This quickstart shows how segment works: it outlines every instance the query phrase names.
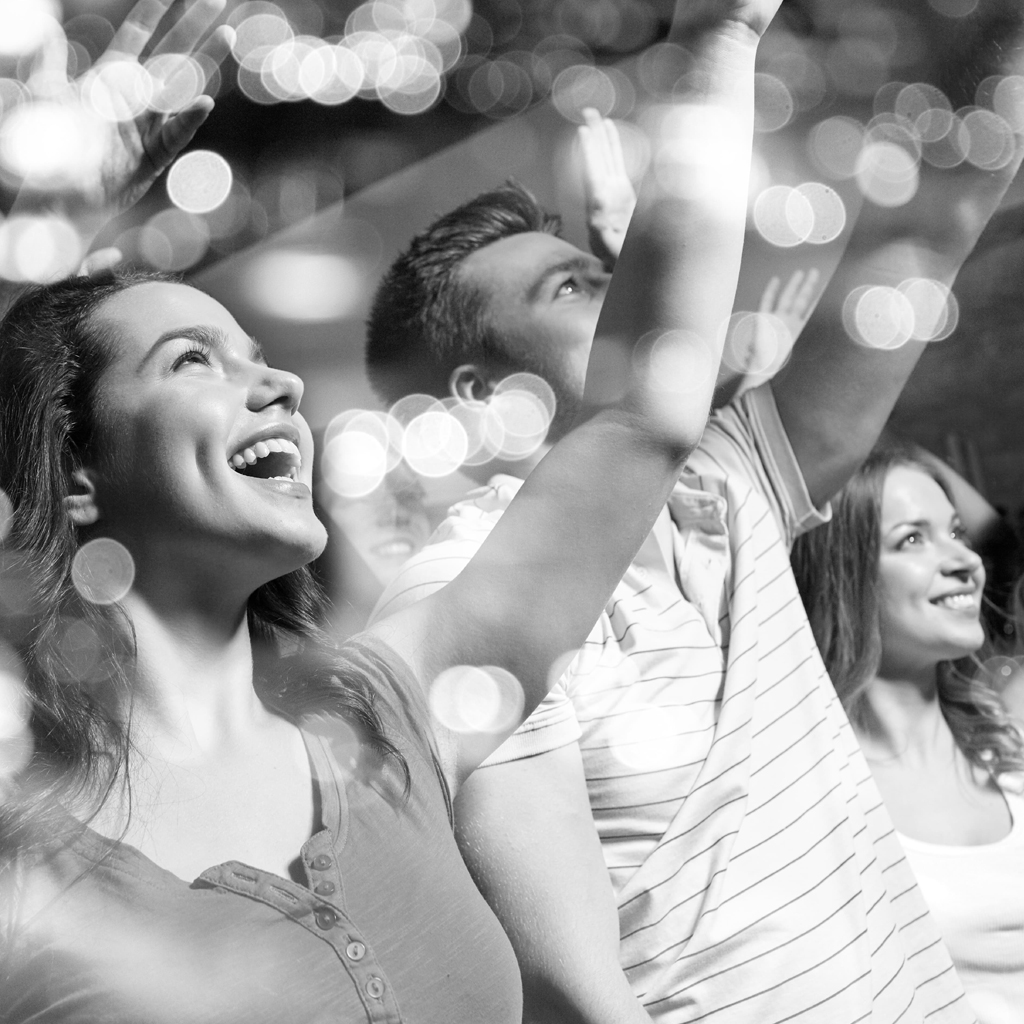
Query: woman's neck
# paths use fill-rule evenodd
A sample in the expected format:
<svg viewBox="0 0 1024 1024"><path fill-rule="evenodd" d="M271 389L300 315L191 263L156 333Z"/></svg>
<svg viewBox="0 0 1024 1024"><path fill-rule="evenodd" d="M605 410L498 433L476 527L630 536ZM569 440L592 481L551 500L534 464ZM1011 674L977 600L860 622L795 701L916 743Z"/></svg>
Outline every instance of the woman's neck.
<svg viewBox="0 0 1024 1024"><path fill-rule="evenodd" d="M862 748L869 761L900 761L910 764L923 764L939 755L947 758L955 747L953 737L942 711L938 695L938 666L930 666L926 670L877 673L865 689L865 712L854 727Z"/></svg>
<svg viewBox="0 0 1024 1024"><path fill-rule="evenodd" d="M135 591L125 599L125 607L134 627L136 646L130 709L133 745L141 754L178 762L209 757L265 723L267 712L253 690L253 659L245 606L215 610L205 607L157 607ZM115 714L128 714L128 707L116 707Z"/></svg>

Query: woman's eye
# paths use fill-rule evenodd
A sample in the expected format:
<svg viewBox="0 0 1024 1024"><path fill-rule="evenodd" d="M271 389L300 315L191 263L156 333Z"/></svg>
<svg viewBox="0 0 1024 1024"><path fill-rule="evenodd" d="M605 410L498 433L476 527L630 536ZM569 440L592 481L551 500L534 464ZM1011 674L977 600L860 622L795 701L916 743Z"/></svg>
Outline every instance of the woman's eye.
<svg viewBox="0 0 1024 1024"><path fill-rule="evenodd" d="M909 546L916 546L922 541L922 534L916 531L907 535L900 540L898 546L899 550Z"/></svg>
<svg viewBox="0 0 1024 1024"><path fill-rule="evenodd" d="M965 528L961 525L956 525L951 531L951 537L968 547L973 549L972 541Z"/></svg>
<svg viewBox="0 0 1024 1024"><path fill-rule="evenodd" d="M199 348L190 348L178 356L175 360L172 367L175 370L184 365L191 363L206 365L210 365L210 356L207 350Z"/></svg>

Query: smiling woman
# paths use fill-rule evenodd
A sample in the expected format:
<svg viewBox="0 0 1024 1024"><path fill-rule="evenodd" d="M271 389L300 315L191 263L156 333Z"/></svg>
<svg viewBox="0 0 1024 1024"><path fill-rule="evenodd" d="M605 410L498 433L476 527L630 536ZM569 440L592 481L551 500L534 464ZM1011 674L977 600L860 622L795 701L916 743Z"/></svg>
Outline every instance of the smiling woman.
<svg viewBox="0 0 1024 1024"><path fill-rule="evenodd" d="M985 572L954 507L949 486L933 465L909 448L881 444L833 502L832 522L798 539L792 553L794 572L822 655L922 889L946 941L975 1011L984 1024L1013 1020L1024 999L1024 884L1018 868L1024 847L1024 801L1020 797L1024 754L1021 738L973 656L986 642L981 617Z"/></svg>
<svg viewBox="0 0 1024 1024"><path fill-rule="evenodd" d="M0 327L0 480L16 511L9 541L36 584L37 621L22 647L35 751L0 812L0 902L11 929L0 937L6 1019L100 1019L118 1021L358 1019L411 1003L438 1019L518 1021L519 983L512 950L462 867L447 820L447 791L419 689L397 655L371 638L339 648L320 630L324 601L306 565L326 542L311 500L312 439L298 408L303 384L295 375L268 367L258 349L224 308L201 292L156 275L112 274L40 288L18 301ZM116 603L98 603L75 580L76 555L99 540L131 556L135 579ZM85 631L105 649L100 667L85 673L68 645ZM416 954L426 940L437 955Z"/></svg>

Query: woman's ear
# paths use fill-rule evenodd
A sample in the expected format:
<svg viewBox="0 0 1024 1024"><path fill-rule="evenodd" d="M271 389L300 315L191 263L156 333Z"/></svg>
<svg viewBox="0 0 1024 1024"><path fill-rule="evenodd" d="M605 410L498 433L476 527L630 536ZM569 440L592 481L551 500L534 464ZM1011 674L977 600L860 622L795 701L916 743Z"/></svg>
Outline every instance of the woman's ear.
<svg viewBox="0 0 1024 1024"><path fill-rule="evenodd" d="M484 369L476 364L462 364L454 369L449 378L449 389L453 397L465 402L476 401L486 401L493 392L494 384Z"/></svg>
<svg viewBox="0 0 1024 1024"><path fill-rule="evenodd" d="M79 468L73 471L70 492L64 499L65 510L71 521L77 527L93 526L100 518L100 511L97 503L95 482L91 470Z"/></svg>

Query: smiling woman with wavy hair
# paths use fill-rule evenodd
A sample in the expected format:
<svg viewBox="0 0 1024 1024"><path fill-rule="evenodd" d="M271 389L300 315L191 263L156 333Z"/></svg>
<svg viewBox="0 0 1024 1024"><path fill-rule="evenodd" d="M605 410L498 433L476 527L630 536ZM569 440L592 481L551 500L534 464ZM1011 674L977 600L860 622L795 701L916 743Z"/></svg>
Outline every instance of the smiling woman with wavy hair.
<svg viewBox="0 0 1024 1024"><path fill-rule="evenodd" d="M1021 737L975 656L986 642L980 615L985 575L981 560L970 544L942 475L912 448L890 443L878 446L834 501L831 522L799 538L791 554L794 571L823 660L864 752L876 782L977 1013L988 1021L988 1007L1024 1005L1024 879L1019 869L1024 850L1024 802L1019 793L1024 760Z"/></svg>

